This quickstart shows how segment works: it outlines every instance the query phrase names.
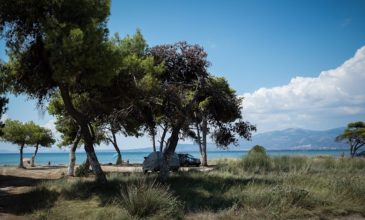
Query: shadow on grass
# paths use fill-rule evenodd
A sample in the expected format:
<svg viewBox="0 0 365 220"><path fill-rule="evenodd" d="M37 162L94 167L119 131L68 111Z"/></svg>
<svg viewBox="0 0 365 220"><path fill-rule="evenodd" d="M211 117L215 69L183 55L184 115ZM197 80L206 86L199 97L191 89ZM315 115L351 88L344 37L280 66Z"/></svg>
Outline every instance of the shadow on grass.
<svg viewBox="0 0 365 220"><path fill-rule="evenodd" d="M120 173L120 174L108 176L108 184L101 186L96 181L83 180L81 179L74 182L54 180L54 184L52 180L46 184L54 185L59 190L50 191L45 187L37 187L38 190L27 194L22 194L19 198L13 195L10 203L6 203L6 208L7 212L17 213L28 212L37 209L47 208L52 206L57 198L68 200L87 200L95 196L100 200L100 206L106 206L116 201L120 201L121 197L120 193L124 190L131 184L137 184L141 181L154 183L157 175L152 175L146 176L142 174L138 174ZM190 172L184 173L180 172L171 176L167 183L170 189L185 206L186 211L195 211L206 210L217 211L231 207L237 202L235 198L226 194L233 186L244 186L252 182L259 184L275 184L276 182L265 179L253 178L246 178L231 176L223 176L211 175L198 172Z"/></svg>
<svg viewBox="0 0 365 220"><path fill-rule="evenodd" d="M232 176L223 177L212 175L205 175L200 172L193 172L192 171L185 173L181 172L170 177L167 183L179 200L185 204L185 208L190 211L204 210L205 209L216 211L231 207L237 201L231 196L225 196L225 194L231 187L239 185L244 186L252 182L256 184L276 184L277 182L266 179L252 178L239 178ZM133 174L131 179L129 173L121 173L116 176L110 177L106 186L101 186L97 183L93 181L79 181L72 183L67 187L63 187L60 193L63 198L67 200L71 200L75 199L82 200L86 200L96 195L100 200L102 206L107 205L120 198L121 191L125 190L128 185L137 183L142 180L151 183L155 181L157 175L150 175L146 176L142 174L139 175Z"/></svg>
<svg viewBox="0 0 365 220"><path fill-rule="evenodd" d="M45 181L45 179L36 179L27 177L23 177L7 175L0 175L0 187L10 187L29 186L34 186L43 181Z"/></svg>
<svg viewBox="0 0 365 220"><path fill-rule="evenodd" d="M244 178L226 177L222 177L210 175L192 175L188 173L184 174L180 173L182 174L171 177L169 181L170 187L178 197L185 204L185 208L189 211L193 211L206 210L216 211L232 207L236 201L232 196L226 196L225 194L231 187L239 185L244 186L252 182L259 184L275 184L275 181L266 180L254 178Z"/></svg>
<svg viewBox="0 0 365 220"><path fill-rule="evenodd" d="M28 192L20 194L11 194L7 193L0 197L0 212L10 213L15 214L21 214L30 213L36 210L49 208L53 206L58 197L58 193L47 189L43 187L44 188L37 188Z"/></svg>

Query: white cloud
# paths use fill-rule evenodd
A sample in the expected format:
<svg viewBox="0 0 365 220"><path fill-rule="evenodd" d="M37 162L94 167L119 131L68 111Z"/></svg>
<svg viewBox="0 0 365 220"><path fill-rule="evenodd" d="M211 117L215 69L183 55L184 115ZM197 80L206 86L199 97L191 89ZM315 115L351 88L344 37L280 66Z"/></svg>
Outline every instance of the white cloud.
<svg viewBox="0 0 365 220"><path fill-rule="evenodd" d="M55 126L55 123L56 119L54 118L50 119L46 124L40 126L42 126L42 127L50 129L52 132L52 133L56 139L56 140L60 140L60 135L61 135L57 130Z"/></svg>
<svg viewBox="0 0 365 220"><path fill-rule="evenodd" d="M55 127L55 119L51 119L45 124L40 126L42 126L42 127L50 129L53 133L56 133L57 131Z"/></svg>
<svg viewBox="0 0 365 220"><path fill-rule="evenodd" d="M258 126L259 132L271 130L282 129L290 127L300 127L312 129L324 129L346 125L351 120L365 120L365 46L357 51L355 55L340 66L334 69L321 72L318 77L296 77L291 79L288 85L270 88L261 88L254 92L243 94L245 98L243 104L244 118Z"/></svg>

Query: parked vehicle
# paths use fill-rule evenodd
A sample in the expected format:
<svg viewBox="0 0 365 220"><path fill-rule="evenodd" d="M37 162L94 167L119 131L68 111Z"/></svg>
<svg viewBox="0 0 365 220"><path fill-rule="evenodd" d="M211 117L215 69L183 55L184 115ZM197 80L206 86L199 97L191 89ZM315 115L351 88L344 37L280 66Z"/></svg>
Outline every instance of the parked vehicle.
<svg viewBox="0 0 365 220"><path fill-rule="evenodd" d="M146 173L149 171L155 172L160 171L163 159L163 154L160 152L152 152L146 157L144 157L143 166L143 172ZM177 154L173 154L169 161L169 166L170 170L175 171L176 171L179 169L180 165L179 158Z"/></svg>
<svg viewBox="0 0 365 220"><path fill-rule="evenodd" d="M179 159L180 163L180 166L200 166L201 162L200 159L196 158L195 159L192 155L188 154L186 154L180 153L182 154L178 154Z"/></svg>

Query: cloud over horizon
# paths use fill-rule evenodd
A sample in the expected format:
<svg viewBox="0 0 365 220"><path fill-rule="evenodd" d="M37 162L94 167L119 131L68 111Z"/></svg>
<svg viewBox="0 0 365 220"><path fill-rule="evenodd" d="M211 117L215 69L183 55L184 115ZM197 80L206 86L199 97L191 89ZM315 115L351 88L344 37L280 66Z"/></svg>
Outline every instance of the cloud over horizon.
<svg viewBox="0 0 365 220"><path fill-rule="evenodd" d="M321 72L318 77L293 77L287 85L269 88L261 88L251 93L244 93L243 110L244 118L252 123L257 125L259 132L283 129L291 127L297 127L322 130L337 127L344 126L351 121L365 119L365 45L356 51L354 56L346 61L337 68Z"/></svg>

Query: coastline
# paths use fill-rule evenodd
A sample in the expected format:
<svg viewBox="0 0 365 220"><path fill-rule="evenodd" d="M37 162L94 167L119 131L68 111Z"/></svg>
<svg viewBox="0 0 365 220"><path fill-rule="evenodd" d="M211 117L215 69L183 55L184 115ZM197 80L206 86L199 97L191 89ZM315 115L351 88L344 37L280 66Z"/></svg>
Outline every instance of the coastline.
<svg viewBox="0 0 365 220"><path fill-rule="evenodd" d="M337 149L335 150L267 150L268 156L335 156L348 155L348 151L341 149ZM69 158L69 152L59 153L39 152L36 157L35 162L38 165L47 165L50 161L52 165L67 165ZM246 155L248 151L236 151L208 151L208 160L213 160L229 158L240 158ZM122 150L122 159L125 161L129 161L130 164L140 164L143 162L143 158L151 152L129 152L131 151L123 152ZM10 165L17 166L19 162L19 153L0 153L0 166L6 165ZM116 153L108 151L106 152L101 152L97 152L98 159L101 164L114 164L116 159ZM83 163L86 159L86 155L85 152L76 152L76 163L79 164ZM181 151L181 153L188 153L192 155L197 158L200 158L200 153L197 151ZM24 158L30 158L32 155L32 153L24 153Z"/></svg>

